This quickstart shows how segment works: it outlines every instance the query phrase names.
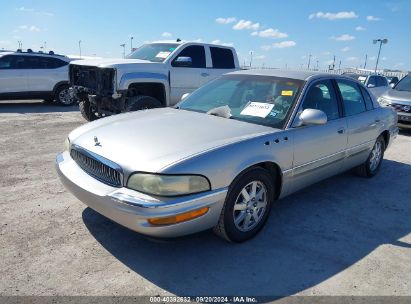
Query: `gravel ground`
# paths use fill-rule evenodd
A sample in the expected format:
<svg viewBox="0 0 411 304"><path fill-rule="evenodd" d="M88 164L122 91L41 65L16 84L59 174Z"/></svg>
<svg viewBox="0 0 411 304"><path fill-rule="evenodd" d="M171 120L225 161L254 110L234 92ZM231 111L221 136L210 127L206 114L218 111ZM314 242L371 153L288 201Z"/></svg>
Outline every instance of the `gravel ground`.
<svg viewBox="0 0 411 304"><path fill-rule="evenodd" d="M273 211L265 228L257 237L243 244L229 244L207 232L176 240L164 241L149 240L118 225L87 208L63 188L54 169L54 157L62 148L65 137L74 128L84 123L77 109L27 102L7 104L3 102L0 106L0 281L0 295L263 295L267 296L308 295L411 295L411 133L401 133L391 148L387 150L380 174L372 179L364 179L346 173L322 182L280 201Z"/></svg>

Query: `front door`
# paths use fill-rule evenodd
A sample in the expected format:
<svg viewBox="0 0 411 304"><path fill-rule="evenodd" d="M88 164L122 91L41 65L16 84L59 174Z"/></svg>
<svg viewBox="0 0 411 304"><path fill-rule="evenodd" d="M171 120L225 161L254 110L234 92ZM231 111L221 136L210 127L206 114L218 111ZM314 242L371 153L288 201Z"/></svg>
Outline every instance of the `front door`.
<svg viewBox="0 0 411 304"><path fill-rule="evenodd" d="M347 123L342 113L333 84L331 80L319 80L311 85L308 90L303 101L300 111L307 109L317 109L323 111L327 116L328 122L323 125L299 126L294 129L294 151L293 174L293 191L295 191L320 180L341 172L344 159L347 142Z"/></svg>
<svg viewBox="0 0 411 304"><path fill-rule="evenodd" d="M6 56L0 58L0 94L13 93L19 93L28 91L28 86L27 71L24 67L24 56L11 56L6 55Z"/></svg>

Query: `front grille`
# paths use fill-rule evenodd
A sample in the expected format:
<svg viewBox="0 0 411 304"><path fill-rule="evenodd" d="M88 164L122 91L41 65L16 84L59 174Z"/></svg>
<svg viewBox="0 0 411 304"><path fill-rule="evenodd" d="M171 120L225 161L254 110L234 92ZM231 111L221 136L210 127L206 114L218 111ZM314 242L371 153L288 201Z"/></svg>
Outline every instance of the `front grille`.
<svg viewBox="0 0 411 304"><path fill-rule="evenodd" d="M111 186L117 187L121 187L121 176L120 172L113 168L103 163L97 159L90 156L84 153L74 149L72 149L70 153L74 161L88 174L102 182Z"/></svg>
<svg viewBox="0 0 411 304"><path fill-rule="evenodd" d="M411 113L411 105L406 105L393 103L389 105L397 111L400 112Z"/></svg>
<svg viewBox="0 0 411 304"><path fill-rule="evenodd" d="M90 66L86 66L71 64L69 67L69 74L70 82L71 86L77 86L86 88L93 93L109 92L113 91L114 70L109 68L101 68Z"/></svg>

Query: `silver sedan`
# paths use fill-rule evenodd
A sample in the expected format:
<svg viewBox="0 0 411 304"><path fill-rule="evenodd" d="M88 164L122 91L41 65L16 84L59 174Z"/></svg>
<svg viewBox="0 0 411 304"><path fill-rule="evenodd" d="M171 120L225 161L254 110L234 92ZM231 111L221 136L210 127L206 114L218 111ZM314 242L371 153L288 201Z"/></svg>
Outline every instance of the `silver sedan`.
<svg viewBox="0 0 411 304"><path fill-rule="evenodd" d="M101 214L139 233L159 237L176 237L212 228L217 234L230 241L241 242L253 237L264 225L276 201L304 187L352 168L361 176L372 177L379 171L385 150L397 135L397 115L391 108L381 107L364 86L355 80L342 76L306 72L264 71L241 71L228 74L200 88L184 99L174 108L155 109L113 116L84 125L71 132L66 140L65 151L57 156L56 166L63 183L76 197Z"/></svg>

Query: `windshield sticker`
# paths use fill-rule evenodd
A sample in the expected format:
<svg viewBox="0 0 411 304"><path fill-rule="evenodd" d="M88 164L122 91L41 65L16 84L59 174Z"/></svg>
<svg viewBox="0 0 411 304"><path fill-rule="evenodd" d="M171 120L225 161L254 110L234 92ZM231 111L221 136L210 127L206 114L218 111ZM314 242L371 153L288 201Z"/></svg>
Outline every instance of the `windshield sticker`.
<svg viewBox="0 0 411 304"><path fill-rule="evenodd" d="M263 103L259 102L251 102L242 110L241 115L246 115L259 117L263 118L267 117L269 113L270 113L274 106L274 104Z"/></svg>
<svg viewBox="0 0 411 304"><path fill-rule="evenodd" d="M161 52L160 52L154 57L158 58L162 58L164 59L168 57L168 55L172 52L163 51Z"/></svg>
<svg viewBox="0 0 411 304"><path fill-rule="evenodd" d="M293 91L291 90L283 90L281 93L282 96L293 96Z"/></svg>

